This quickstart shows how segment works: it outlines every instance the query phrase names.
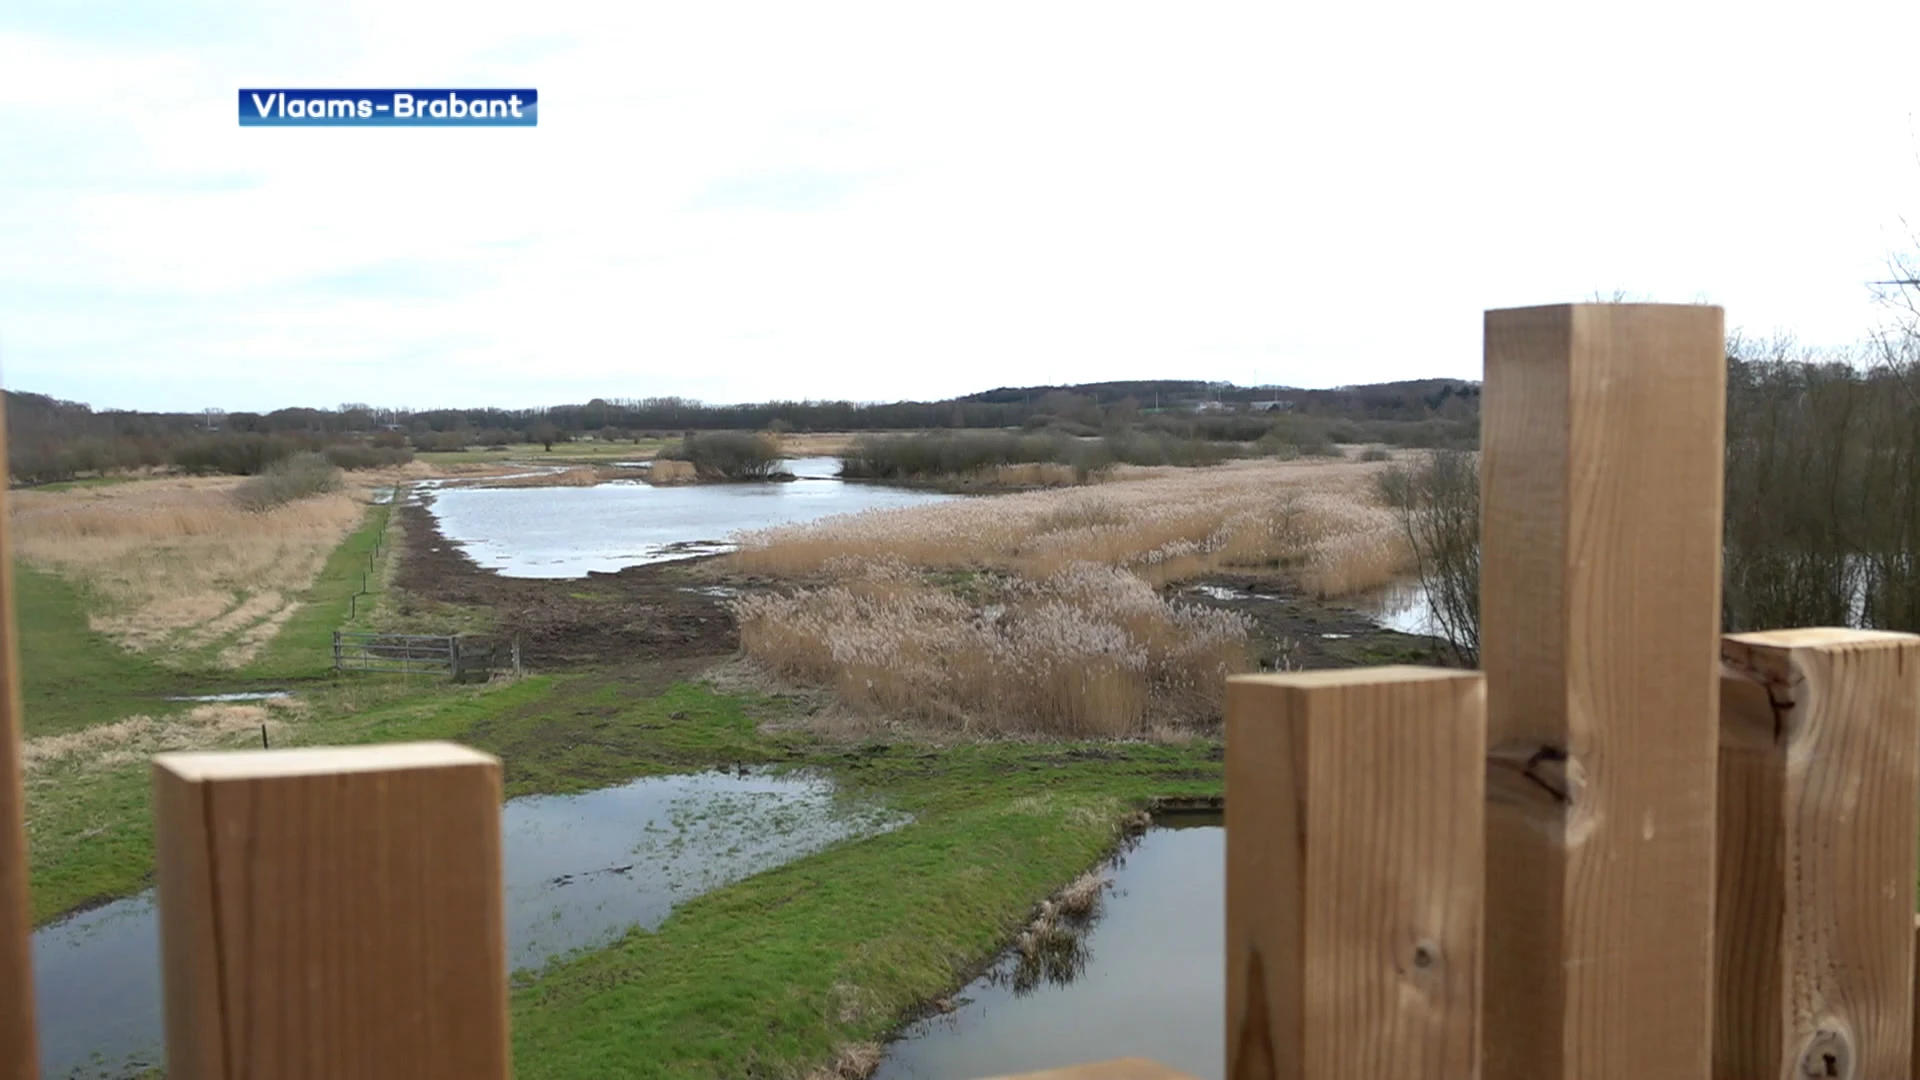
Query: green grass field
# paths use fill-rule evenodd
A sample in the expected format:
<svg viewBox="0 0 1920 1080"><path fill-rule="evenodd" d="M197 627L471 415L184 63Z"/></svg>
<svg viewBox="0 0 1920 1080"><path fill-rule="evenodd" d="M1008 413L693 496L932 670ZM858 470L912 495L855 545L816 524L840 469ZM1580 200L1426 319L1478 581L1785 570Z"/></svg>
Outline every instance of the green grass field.
<svg viewBox="0 0 1920 1080"><path fill-rule="evenodd" d="M915 816L913 823L892 833L841 845L703 897L678 910L654 933L635 931L608 949L560 962L517 986L513 1000L517 1074L528 1076L726 1077L789 1074L826 1059L841 1044L874 1040L967 977L996 952L1041 898L1097 861L1114 844L1120 814L1154 794L1218 791L1218 768L1203 746L1117 745L1098 755L1064 744L970 744L940 751L911 744L832 745L798 734L768 736L758 722L780 707L683 682L650 694L600 676L538 677L489 690L421 683L338 686L317 694L297 741L335 744L449 737L502 756L509 795L583 790L640 776L749 762L812 767ZM33 873L36 918L146 886L153 861L145 768L136 764L34 798Z"/></svg>
<svg viewBox="0 0 1920 1080"><path fill-rule="evenodd" d="M193 692L204 680L170 671L136 654L125 651L88 628L83 590L59 577L18 565L14 567L16 624L18 628L25 729L27 736L58 733L110 721L132 711L168 707L164 697Z"/></svg>

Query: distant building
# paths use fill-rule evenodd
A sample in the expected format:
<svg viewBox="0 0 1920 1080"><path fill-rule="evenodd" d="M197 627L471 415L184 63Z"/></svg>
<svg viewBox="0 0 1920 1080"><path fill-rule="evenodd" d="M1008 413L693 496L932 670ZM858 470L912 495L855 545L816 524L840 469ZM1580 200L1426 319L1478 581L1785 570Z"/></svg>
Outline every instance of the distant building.
<svg viewBox="0 0 1920 1080"><path fill-rule="evenodd" d="M1259 401L1251 402L1249 407L1254 411L1258 412L1279 411L1291 411L1296 404L1292 401L1271 400L1263 402Z"/></svg>

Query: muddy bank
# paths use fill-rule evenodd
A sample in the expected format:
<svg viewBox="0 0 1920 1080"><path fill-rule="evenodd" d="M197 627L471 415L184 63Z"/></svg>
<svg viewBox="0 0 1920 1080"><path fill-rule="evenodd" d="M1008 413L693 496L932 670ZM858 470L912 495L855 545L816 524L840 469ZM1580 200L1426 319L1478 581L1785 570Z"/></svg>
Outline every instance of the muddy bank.
<svg viewBox="0 0 1920 1080"><path fill-rule="evenodd" d="M738 647L737 626L702 559L650 564L609 574L593 573L582 579L509 578L481 568L458 546L446 540L429 510L413 503L397 508L407 542L394 582L402 594L396 605L404 617L411 599L487 610L491 615L490 632L503 638L520 637L524 661L535 670L642 663L731 655Z"/></svg>
<svg viewBox="0 0 1920 1080"><path fill-rule="evenodd" d="M649 564L572 579L511 578L483 568L442 533L432 512L418 504L397 507L406 545L396 576L399 613L442 604L488 612L491 633L506 638L519 635L527 664L537 670L611 666L627 667L730 656L738 651L738 630L726 601L742 592L792 587L804 584L729 573L724 557L704 556ZM1164 591L1176 600L1240 612L1253 620L1252 651L1259 670L1315 669L1398 663L1451 663L1437 640L1384 629L1366 615L1334 601L1318 600L1286 580L1267 576L1215 574L1201 581L1170 586Z"/></svg>
<svg viewBox="0 0 1920 1080"><path fill-rule="evenodd" d="M1439 640L1382 628L1368 616L1334 601L1317 599L1287 580L1267 576L1214 574L1200 581L1173 585L1164 590L1172 599L1242 613L1255 623L1250 639L1258 670L1304 670L1407 663L1451 666L1454 662Z"/></svg>

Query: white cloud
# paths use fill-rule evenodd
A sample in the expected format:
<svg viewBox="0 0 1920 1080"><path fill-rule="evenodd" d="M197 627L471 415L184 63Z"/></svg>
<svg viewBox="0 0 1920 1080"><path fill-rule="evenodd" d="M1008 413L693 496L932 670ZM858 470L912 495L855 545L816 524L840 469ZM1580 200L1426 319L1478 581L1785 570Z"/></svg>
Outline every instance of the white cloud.
<svg viewBox="0 0 1920 1080"><path fill-rule="evenodd" d="M527 403L678 392L731 401L769 396L933 396L1010 383L1167 375L1319 385L1477 370L1483 308L1581 298L1604 289L1726 304L1733 325L1794 328L1809 341L1852 341L1878 318L1863 288L1920 213L1920 168L1900 52L1920 28L1920 11L1894 3L1783 10L1639 3L1554 15L1535 6L1023 5L611 5L561 0L541 6L354 2L270 18L203 13L103 38L92 25L0 17L0 328L7 384L111 405L267 407L294 402ZM533 130L240 130L231 111L240 86L537 86L543 115Z"/></svg>

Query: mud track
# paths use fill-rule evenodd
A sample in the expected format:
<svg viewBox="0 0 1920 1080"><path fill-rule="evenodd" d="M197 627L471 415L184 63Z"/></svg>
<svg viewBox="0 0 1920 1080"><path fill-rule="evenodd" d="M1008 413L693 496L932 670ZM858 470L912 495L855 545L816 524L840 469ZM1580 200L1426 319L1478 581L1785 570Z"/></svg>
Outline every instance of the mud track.
<svg viewBox="0 0 1920 1080"><path fill-rule="evenodd" d="M506 577L480 567L459 547L446 539L430 511L413 503L397 508L407 542L394 583L403 592L436 602L488 610L496 634L504 638L520 637L525 663L535 670L629 665L731 655L738 647L737 627L722 598L698 591L715 583L703 559L655 564L572 579L530 579Z"/></svg>

